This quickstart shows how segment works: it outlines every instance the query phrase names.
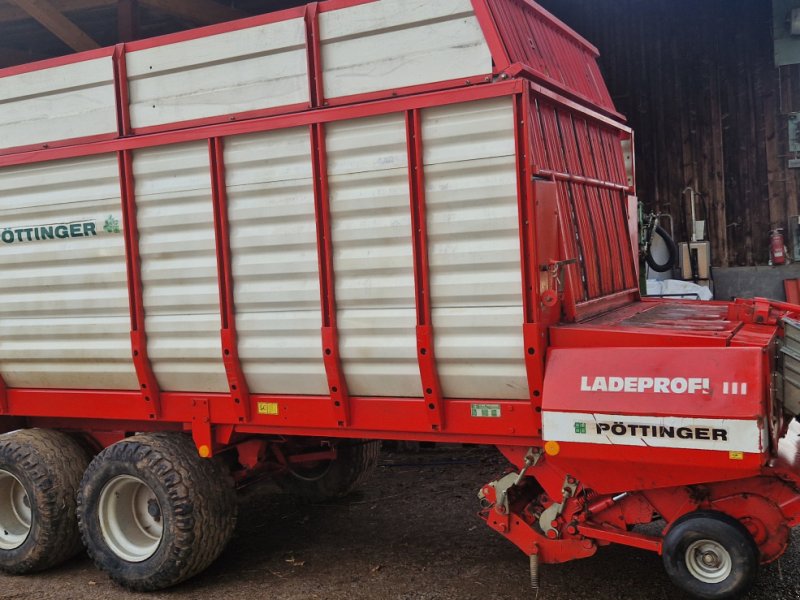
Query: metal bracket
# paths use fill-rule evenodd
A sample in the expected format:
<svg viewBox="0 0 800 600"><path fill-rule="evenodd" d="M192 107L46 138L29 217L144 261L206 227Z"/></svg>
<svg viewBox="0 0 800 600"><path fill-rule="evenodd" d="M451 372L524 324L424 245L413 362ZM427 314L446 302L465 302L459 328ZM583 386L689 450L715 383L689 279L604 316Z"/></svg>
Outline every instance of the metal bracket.
<svg viewBox="0 0 800 600"><path fill-rule="evenodd" d="M562 489L563 498L561 503L555 503L543 511L539 519L539 525L542 531L549 537L558 537L558 530L552 524L562 513L567 500L575 496L578 487L578 483L576 479L568 475L565 479ZM554 536L549 532L554 532Z"/></svg>
<svg viewBox="0 0 800 600"><path fill-rule="evenodd" d="M213 455L213 439L211 426L210 409L209 400L206 398L192 398L192 421L191 426L193 439L201 457L208 458Z"/></svg>
<svg viewBox="0 0 800 600"><path fill-rule="evenodd" d="M510 511L508 500L508 491L521 483L529 469L535 467L544 454L543 450L539 448L530 448L525 458L524 466L519 473L509 473L498 480L488 485L495 489L496 499L495 510L501 514L507 515ZM482 488L478 495L480 500L484 500L486 496Z"/></svg>

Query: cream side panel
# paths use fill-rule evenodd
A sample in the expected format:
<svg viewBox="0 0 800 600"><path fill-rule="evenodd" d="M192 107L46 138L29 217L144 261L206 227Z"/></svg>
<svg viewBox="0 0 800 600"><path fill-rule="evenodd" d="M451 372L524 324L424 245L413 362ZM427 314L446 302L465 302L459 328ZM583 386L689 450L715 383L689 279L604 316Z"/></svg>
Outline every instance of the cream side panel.
<svg viewBox="0 0 800 600"><path fill-rule="evenodd" d="M117 161L115 154L97 156L0 169L0 275L4 283L0 295L0 373L10 387L100 389L139 389L131 355L127 276Z"/></svg>
<svg viewBox="0 0 800 600"><path fill-rule="evenodd" d="M320 296L310 138L308 128L294 129L232 137L225 140L225 157L237 331L240 357L250 390L255 393L327 395L327 382L322 355Z"/></svg>
<svg viewBox="0 0 800 600"><path fill-rule="evenodd" d="M126 58L130 83L131 117L134 129L196 119L309 102L309 90L304 19L294 19L128 53Z"/></svg>
<svg viewBox="0 0 800 600"><path fill-rule="evenodd" d="M523 318L513 108L509 98L501 98L423 110L423 132L431 287L437 363L444 392L447 397L474 398L522 399L528 396L522 333Z"/></svg>
<svg viewBox="0 0 800 600"><path fill-rule="evenodd" d="M206 141L135 151L133 165L136 188L144 305L149 357L161 388L166 391L225 392L229 389L223 363L220 336L221 326L213 213L208 148Z"/></svg>
<svg viewBox="0 0 800 600"><path fill-rule="evenodd" d="M492 58L470 0L381 0L347 8L321 13L319 17L322 46L322 59L325 97L334 98L492 73Z"/></svg>
<svg viewBox="0 0 800 600"><path fill-rule="evenodd" d="M422 393L416 351L416 319L407 152L404 115L393 114L384 116L342 122L329 125L326 130L338 325L342 363L350 393L355 395L417 397Z"/></svg>
<svg viewBox="0 0 800 600"><path fill-rule="evenodd" d="M111 57L97 59L0 78L0 147L8 148L103 134L113 134L117 132L116 102L113 65Z"/></svg>

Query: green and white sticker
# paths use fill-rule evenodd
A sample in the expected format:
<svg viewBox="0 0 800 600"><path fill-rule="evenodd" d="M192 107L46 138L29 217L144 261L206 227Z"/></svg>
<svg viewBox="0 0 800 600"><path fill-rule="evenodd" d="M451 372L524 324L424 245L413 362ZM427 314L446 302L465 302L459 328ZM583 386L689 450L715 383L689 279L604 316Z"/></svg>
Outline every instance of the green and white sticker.
<svg viewBox="0 0 800 600"><path fill-rule="evenodd" d="M501 405L497 404L471 404L471 416L477 418L501 418Z"/></svg>

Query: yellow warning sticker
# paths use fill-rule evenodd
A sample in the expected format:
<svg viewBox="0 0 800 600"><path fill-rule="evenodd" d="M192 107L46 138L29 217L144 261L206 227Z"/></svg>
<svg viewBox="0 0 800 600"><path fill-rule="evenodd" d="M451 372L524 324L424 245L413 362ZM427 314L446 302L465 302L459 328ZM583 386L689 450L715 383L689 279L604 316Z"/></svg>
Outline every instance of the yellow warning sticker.
<svg viewBox="0 0 800 600"><path fill-rule="evenodd" d="M279 415L279 404L270 402L258 402L257 406L257 410L258 414L263 415L269 415L274 416Z"/></svg>
<svg viewBox="0 0 800 600"><path fill-rule="evenodd" d="M730 460L743 460L744 458L744 452L735 451L731 451L730 450L729 455Z"/></svg>

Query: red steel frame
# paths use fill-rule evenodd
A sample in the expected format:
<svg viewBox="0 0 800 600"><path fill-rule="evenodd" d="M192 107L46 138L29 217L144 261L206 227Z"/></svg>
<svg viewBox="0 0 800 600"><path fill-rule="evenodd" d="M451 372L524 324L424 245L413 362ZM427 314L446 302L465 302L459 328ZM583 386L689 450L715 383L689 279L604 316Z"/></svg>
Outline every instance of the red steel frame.
<svg viewBox="0 0 800 600"><path fill-rule="evenodd" d="M417 318L416 332L418 361L421 379L423 396L427 405L431 429L435 431L444 429L444 401L436 364L433 322L428 249L428 233L426 213L424 167L421 114L419 108L406 112L406 139L408 155L410 202L414 263L415 295Z"/></svg>
<svg viewBox="0 0 800 600"><path fill-rule="evenodd" d="M132 357L140 388L141 397L144 401L146 418L153 420L161 417L161 406L159 386L153 371L148 355L143 297L143 287L140 264L139 239L136 218L135 194L131 152L123 151L118 153L121 189L124 239L126 248L126 261L128 280L131 327Z"/></svg>
<svg viewBox="0 0 800 600"><path fill-rule="evenodd" d="M198 446L226 444L232 433L333 436L340 437L435 440L508 445L529 444L539 431L540 420L528 401L490 400L501 407L500 419L474 419L471 414L471 405L482 400L443 398L436 371L429 290L420 110L425 107L505 96L515 103L522 133L527 129L525 111L518 110L527 97L525 82L508 80L494 85L443 91L350 107L332 107L309 113L272 117L103 142L0 157L1 165L22 164L112 152L118 153L122 185L121 189L130 299L133 360L142 389L138 391L107 391L36 389L8 389L8 415L23 417L32 425L96 431L129 431L158 428L191 428ZM331 392L329 397L256 395L248 392L237 353L229 231L226 207L223 138L231 135L299 126L308 126L313 146L321 291L323 314L322 349ZM420 373L425 399L349 397L341 367L336 328L336 308L324 133L324 123L387 113L405 113L409 138L409 171L418 309ZM148 359L141 281L132 157L135 149L199 139L208 139L219 274L223 356L230 387L230 394L199 394L160 391ZM254 409L258 402L278 403L281 416L257 414ZM522 186L520 206L530 206L528 186ZM534 304L533 294L528 290L526 307ZM525 270L535 269L530 259L524 260ZM528 226L523 237L529 241L533 230ZM519 150L524 151L524 137L519 138Z"/></svg>
<svg viewBox="0 0 800 600"><path fill-rule="evenodd" d="M223 359L230 390L240 422L248 421L250 414L250 394L239 358L233 288L234 284L231 266L231 253L227 204L227 189L225 175L223 142L222 138L211 138L209 142L210 163L212 172L212 200L213 204L221 316L221 339Z"/></svg>
<svg viewBox="0 0 800 600"><path fill-rule="evenodd" d="M341 364L336 314L335 288L331 223L331 215L324 124L311 124L310 129L312 144L312 158L314 177L315 208L317 232L322 322L322 344L323 358L336 425L343 428L348 426L350 419L350 398Z"/></svg>
<svg viewBox="0 0 800 600"><path fill-rule="evenodd" d="M108 55L113 61L118 112L116 135L67 141L41 146L0 150L0 167L114 152L118 154L130 301L132 357L141 388L137 391L7 389L0 383L0 410L3 415L25 417L31 425L70 428L100 432L163 428L190 429L199 448L227 444L234 433L455 441L504 445L528 445L541 435L540 400L548 335L537 290L542 257L537 257L535 191L532 178L540 169L533 163L530 106L535 95L624 133L629 131L616 120L565 96L524 80L500 76L509 66L505 51L495 54L495 74L500 77L490 85L472 85L491 81L490 75L333 99L325 98L319 28L319 14L375 0L332 0L299 8L106 49L0 71L1 77ZM428 107L509 96L514 108L517 163L525 346L520 348L528 372L530 399L511 401L444 398L435 361L435 337L430 292L421 110ZM329 386L329 396L278 396L253 394L249 391L238 354L225 175L224 137L293 127L308 127L312 149L322 317L321 350ZM367 398L350 396L341 363L336 320L337 309L325 138L326 123L392 113L405 114L417 323L417 350L423 398ZM201 140L208 140L219 286L222 357L229 385L228 394L193 394L161 391L148 358L132 161L136 149ZM131 126L125 56L128 52L293 18L305 19L310 100L307 104L136 130ZM485 0L472 0L493 53L501 42ZM487 402L501 406L501 416L495 419L474 419L471 414L472 403ZM279 415L260 414L254 409L260 401L280 405Z"/></svg>
<svg viewBox="0 0 800 600"><path fill-rule="evenodd" d="M54 148L81 145L133 135L142 135L221 123L241 121L270 116L291 114L322 106L342 106L383 99L492 82L492 73L476 73L475 76L334 98L325 98L319 25L319 14L372 2L377 0L329 0L285 10L143 40L118 44L116 46L0 69L0 78L61 66L98 58L112 57L118 120L117 131L103 134L0 149L0 156ZM137 128L132 128L129 107L129 89L125 57L128 53L279 22L292 19L303 19L305 23L309 86L309 102L189 120L173 123ZM481 7L483 0L474 0L477 6Z"/></svg>
<svg viewBox="0 0 800 600"><path fill-rule="evenodd" d="M534 240L536 222L530 150L529 102L540 89L521 80L510 80L490 85L440 91L353 106L321 108L314 111L135 136L71 147L55 148L0 157L0 166L115 152L119 154L131 305L133 359L142 388L141 392L8 389L8 415L25 417L33 424L85 429L112 430L144 428L142 420L157 420L164 427L192 428L198 445L225 444L233 432L248 433L457 441L503 445L530 444L541 433L541 417L533 408L539 406L547 327L542 324L536 288L539 269ZM523 278L525 358L530 380L530 401L489 401L502 407L500 419L473 419L470 405L482 400L443 398L436 369L427 262L427 234L425 224L425 194L420 113L422 108L505 96L511 98L514 108L519 179L520 234ZM306 125L312 141L323 323L321 333L323 357L331 393L328 397L250 395L238 359L226 204L223 137ZM390 113L406 114L409 162L420 371L425 402L411 398L350 398L342 371L338 343L325 144L325 123ZM217 243L223 356L231 394L197 394L160 391L148 360L136 225L135 186L132 170L132 154L137 149L200 139L208 139ZM589 118L606 118L550 92L547 98L562 102ZM255 414L257 402L279 403L281 416Z"/></svg>

